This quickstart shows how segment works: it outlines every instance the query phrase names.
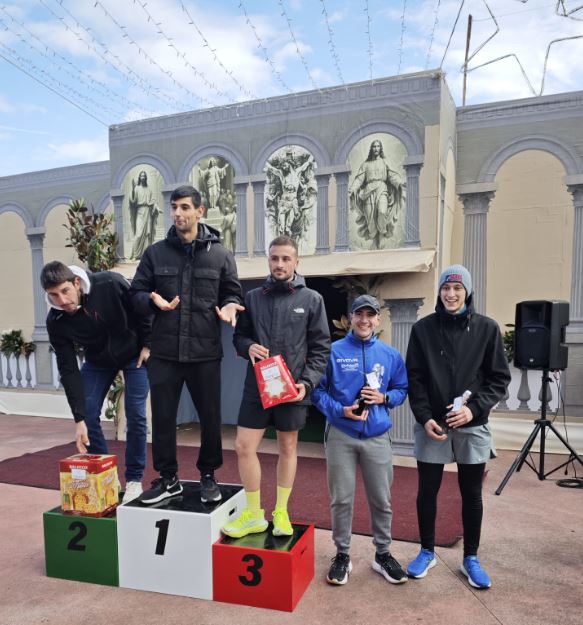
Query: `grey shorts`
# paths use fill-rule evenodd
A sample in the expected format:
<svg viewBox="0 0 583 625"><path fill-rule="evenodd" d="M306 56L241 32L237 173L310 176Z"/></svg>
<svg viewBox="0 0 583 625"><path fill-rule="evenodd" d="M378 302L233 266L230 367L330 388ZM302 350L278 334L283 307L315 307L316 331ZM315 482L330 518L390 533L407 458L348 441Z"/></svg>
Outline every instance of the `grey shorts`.
<svg viewBox="0 0 583 625"><path fill-rule="evenodd" d="M447 439L443 441L434 440L428 437L423 426L415 422L414 431L414 455L417 460L428 463L445 464L455 462L461 464L481 464L492 458L496 458L496 453L489 424L485 424L471 427L454 429L448 431Z"/></svg>

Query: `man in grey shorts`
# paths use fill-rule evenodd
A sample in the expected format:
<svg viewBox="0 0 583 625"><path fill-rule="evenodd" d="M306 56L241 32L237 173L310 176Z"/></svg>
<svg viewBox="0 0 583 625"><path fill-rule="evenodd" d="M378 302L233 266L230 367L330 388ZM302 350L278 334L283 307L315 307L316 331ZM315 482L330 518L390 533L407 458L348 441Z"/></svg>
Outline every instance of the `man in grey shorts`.
<svg viewBox="0 0 583 625"><path fill-rule="evenodd" d="M409 383L409 401L416 420L414 453L417 460L419 479L417 510L422 549L406 570L410 577L422 579L436 563L434 550L437 498L445 463L457 462L458 481L462 498L462 517L464 537L464 556L461 570L473 588L490 588L491 580L482 567L477 555L480 539L483 510L482 499L482 483L487 460L495 455L488 420L490 410L504 395L510 380L510 374L499 328L494 320L474 312L471 274L461 265L452 265L440 274L438 297L435 312L417 322L412 329L406 360Z"/></svg>
<svg viewBox="0 0 583 625"><path fill-rule="evenodd" d="M273 518L273 535L288 536L294 534L286 508L296 474L298 432L305 424L310 394L325 370L330 348L330 334L323 299L319 293L306 287L304 278L296 272L299 261L297 244L289 236L279 236L270 243L268 259L270 274L263 286L249 291L245 297L245 311L239 316L233 341L238 355L249 360L239 417L235 447L237 452L239 472L246 493L247 505L239 517L222 528L223 533L236 538L265 531L268 526L260 501L261 470L257 451L266 428L272 424L277 432L279 455L277 469L277 498ZM298 397L290 403L283 403L264 410L260 401L253 365L257 361L279 354L283 356L298 391Z"/></svg>

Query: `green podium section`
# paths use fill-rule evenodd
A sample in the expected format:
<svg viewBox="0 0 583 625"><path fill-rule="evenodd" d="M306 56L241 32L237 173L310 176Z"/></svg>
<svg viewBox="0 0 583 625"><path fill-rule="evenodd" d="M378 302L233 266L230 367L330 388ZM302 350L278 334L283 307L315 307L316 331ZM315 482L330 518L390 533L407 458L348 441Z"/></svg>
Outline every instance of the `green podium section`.
<svg viewBox="0 0 583 625"><path fill-rule="evenodd" d="M90 517L66 515L61 512L61 508L57 507L43 514L46 572L47 576L113 586L119 586L117 534L117 523L115 517Z"/></svg>

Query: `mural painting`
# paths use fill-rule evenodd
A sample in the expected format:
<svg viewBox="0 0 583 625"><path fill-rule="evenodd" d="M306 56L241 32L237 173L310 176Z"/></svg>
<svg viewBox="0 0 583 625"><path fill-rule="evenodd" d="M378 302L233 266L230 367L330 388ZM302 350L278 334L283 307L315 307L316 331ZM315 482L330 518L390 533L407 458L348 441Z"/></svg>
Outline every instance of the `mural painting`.
<svg viewBox="0 0 583 625"><path fill-rule="evenodd" d="M373 250L397 248L402 246L405 236L406 177L403 165L406 154L405 146L391 134L374 134L360 140L351 151L348 158L352 173L349 180L349 245L352 250Z"/></svg>
<svg viewBox="0 0 583 625"><path fill-rule="evenodd" d="M140 259L145 249L155 241L164 238L163 201L161 190L164 181L158 170L149 165L143 164L134 167L126 174L122 187L124 194L124 200L122 208L124 229L124 255L129 260L136 261Z"/></svg>
<svg viewBox="0 0 583 625"><path fill-rule="evenodd" d="M200 191L205 211L202 221L219 231L221 235L221 241L226 248L234 252L236 240L236 201L234 189L234 181L235 173L230 163L221 157L212 155L202 159L192 168L189 179L191 184Z"/></svg>

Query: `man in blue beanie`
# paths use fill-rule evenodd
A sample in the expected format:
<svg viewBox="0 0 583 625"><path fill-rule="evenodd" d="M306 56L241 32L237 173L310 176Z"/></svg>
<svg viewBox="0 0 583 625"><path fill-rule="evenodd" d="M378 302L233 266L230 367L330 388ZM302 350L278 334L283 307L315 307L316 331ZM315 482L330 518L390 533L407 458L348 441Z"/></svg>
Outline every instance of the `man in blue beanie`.
<svg viewBox="0 0 583 625"><path fill-rule="evenodd" d="M510 380L510 374L499 328L494 320L474 312L472 280L469 272L463 265L451 265L440 274L438 296L435 312L417 322L412 329L406 360L409 383L409 401L416 420L414 453L417 460L419 480L417 511L422 549L406 570L410 577L422 579L436 563L434 548L437 499L445 463L457 462L458 481L462 498L464 556L461 570L474 588L490 588L491 580L482 567L477 555L480 539L483 510L482 499L482 484L487 460L495 455L488 419L490 410L504 395Z"/></svg>

